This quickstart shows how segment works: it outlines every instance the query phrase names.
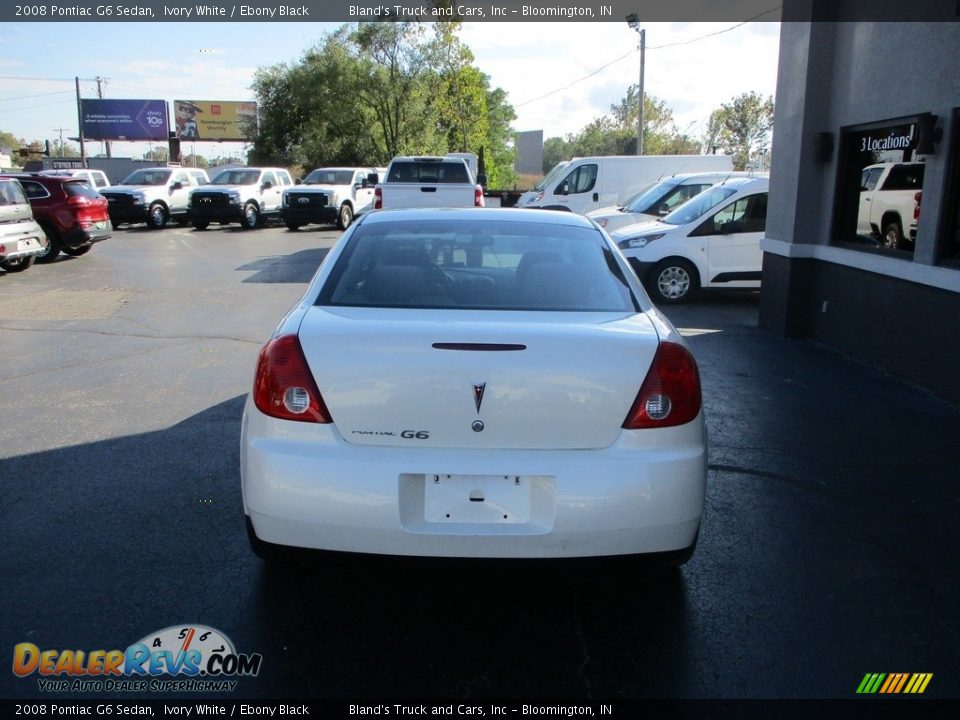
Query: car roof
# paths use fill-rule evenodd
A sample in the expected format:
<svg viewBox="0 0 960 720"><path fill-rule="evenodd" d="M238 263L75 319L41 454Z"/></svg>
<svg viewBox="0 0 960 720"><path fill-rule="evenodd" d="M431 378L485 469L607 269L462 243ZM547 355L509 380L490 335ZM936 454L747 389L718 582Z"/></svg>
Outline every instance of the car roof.
<svg viewBox="0 0 960 720"><path fill-rule="evenodd" d="M377 210L364 215L363 224L379 224L400 221L449 220L462 221L487 220L499 222L520 222L553 225L575 226L595 230L595 223L583 216L572 212L536 209L504 208L409 208Z"/></svg>

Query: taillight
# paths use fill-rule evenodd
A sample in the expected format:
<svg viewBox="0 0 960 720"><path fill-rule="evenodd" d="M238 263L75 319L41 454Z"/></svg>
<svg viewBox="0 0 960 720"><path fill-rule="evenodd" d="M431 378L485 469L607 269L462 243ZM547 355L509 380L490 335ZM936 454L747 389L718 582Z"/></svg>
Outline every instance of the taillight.
<svg viewBox="0 0 960 720"><path fill-rule="evenodd" d="M383 209L382 187L376 186L374 192L374 209Z"/></svg>
<svg viewBox="0 0 960 720"><path fill-rule="evenodd" d="M624 429L636 429L669 427L688 423L697 417L701 407L701 389L699 375L695 361L689 351L681 345L670 342L661 342L658 348L653 361L634 403L623 424Z"/></svg>
<svg viewBox="0 0 960 720"><path fill-rule="evenodd" d="M482 186L478 185L475 187L474 204L475 207L485 207L485 204Z"/></svg>
<svg viewBox="0 0 960 720"><path fill-rule="evenodd" d="M260 353L254 382L253 397L256 407L265 414L275 418L303 422L328 423L332 421L311 373L296 335L285 335L273 339L266 344Z"/></svg>
<svg viewBox="0 0 960 720"><path fill-rule="evenodd" d="M922 195L922 191L916 193L914 197L915 201L914 216L914 220L918 220L920 215L920 211Z"/></svg>

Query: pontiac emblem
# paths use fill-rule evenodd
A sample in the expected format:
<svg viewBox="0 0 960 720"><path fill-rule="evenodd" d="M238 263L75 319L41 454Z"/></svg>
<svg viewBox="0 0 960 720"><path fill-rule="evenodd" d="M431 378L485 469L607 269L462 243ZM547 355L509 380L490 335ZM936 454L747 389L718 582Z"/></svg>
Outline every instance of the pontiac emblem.
<svg viewBox="0 0 960 720"><path fill-rule="evenodd" d="M485 391L486 383L475 383L473 386L474 397L477 414L479 414Z"/></svg>

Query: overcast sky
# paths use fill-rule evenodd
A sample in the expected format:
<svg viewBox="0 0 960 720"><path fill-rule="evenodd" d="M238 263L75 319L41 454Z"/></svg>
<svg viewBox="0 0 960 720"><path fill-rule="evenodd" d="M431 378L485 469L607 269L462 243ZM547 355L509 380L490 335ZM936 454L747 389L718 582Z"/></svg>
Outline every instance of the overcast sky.
<svg viewBox="0 0 960 720"><path fill-rule="evenodd" d="M0 129L30 141L65 137L77 135L77 115L73 77L80 76L82 97L97 98L95 77L105 78L103 97L121 99L251 100L251 79L256 68L283 62L294 62L336 24L316 23L81 23L7 23L0 38ZM638 34L624 23L526 23L464 23L460 38L474 51L477 66L491 78L491 85L506 90L518 116L513 126L519 131L543 129L545 138L573 133L610 109L639 78ZM653 23L646 26L645 92L667 102L680 130L699 136L710 112L739 94L752 91L775 94L780 23L754 22L737 27L731 23ZM149 146L116 143L113 154L139 157ZM197 142L196 153L211 157L228 153L232 148ZM88 153L99 153L98 143L88 143Z"/></svg>

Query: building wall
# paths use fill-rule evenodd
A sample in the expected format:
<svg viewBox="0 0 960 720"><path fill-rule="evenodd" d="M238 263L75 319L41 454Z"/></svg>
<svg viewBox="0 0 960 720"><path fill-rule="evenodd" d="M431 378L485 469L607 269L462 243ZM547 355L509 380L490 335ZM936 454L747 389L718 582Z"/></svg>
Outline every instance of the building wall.
<svg viewBox="0 0 960 720"><path fill-rule="evenodd" d="M539 175L543 173L543 146L544 142L542 130L517 132L515 148L516 152L515 170L519 173Z"/></svg>
<svg viewBox="0 0 960 720"><path fill-rule="evenodd" d="M760 313L761 326L788 337L811 337L929 388L953 401L960 402L960 376L954 360L960 356L960 267L941 264L939 248L945 233L956 231L948 179L958 154L955 110L960 107L960 23L951 4L943 3L946 22L814 22L789 22L782 25L773 153L777 160L772 169ZM840 173L842 129L917 115L923 113L936 115L944 136L926 160L921 214L912 256L838 244L835 216ZM793 17L818 10L818 0L787 0ZM834 147L828 158L818 156L820 133L830 133ZM844 0L837 4L842 15Z"/></svg>

